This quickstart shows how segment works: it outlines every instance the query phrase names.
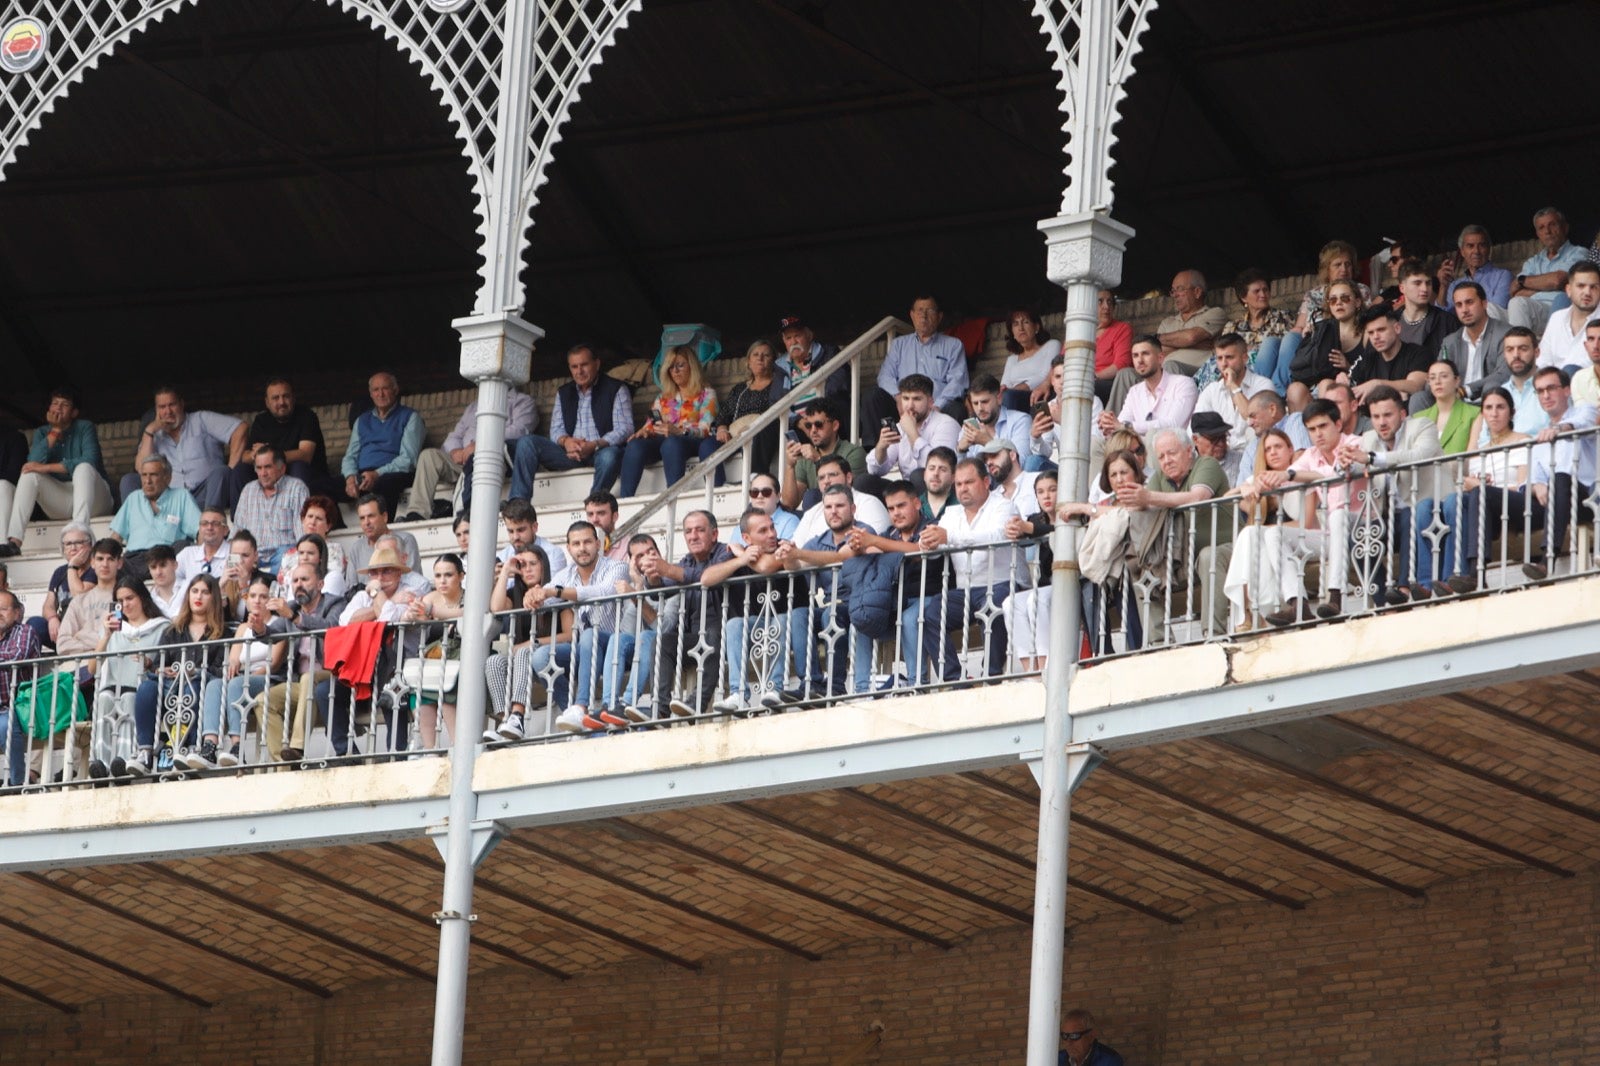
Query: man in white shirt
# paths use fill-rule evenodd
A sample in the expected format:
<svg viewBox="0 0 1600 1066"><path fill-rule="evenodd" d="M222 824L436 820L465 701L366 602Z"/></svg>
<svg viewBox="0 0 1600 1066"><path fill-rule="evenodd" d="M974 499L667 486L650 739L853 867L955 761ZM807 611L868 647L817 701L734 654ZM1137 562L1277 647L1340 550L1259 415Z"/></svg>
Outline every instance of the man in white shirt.
<svg viewBox="0 0 1600 1066"><path fill-rule="evenodd" d="M227 547L230 531L225 514L221 509L206 509L201 512L196 543L183 548L177 554L177 571L176 584L181 594L196 576L204 572L220 580L227 563L228 552Z"/></svg>
<svg viewBox="0 0 1600 1066"><path fill-rule="evenodd" d="M1600 406L1600 320L1592 320L1585 326L1584 351L1590 363L1572 377L1572 399L1574 404L1593 407Z"/></svg>
<svg viewBox="0 0 1600 1066"><path fill-rule="evenodd" d="M867 472L876 476L887 474L891 469L898 470L901 477L912 482L920 492L924 486L922 472L929 452L938 446L955 448L961 431L961 423L933 407L933 383L926 375L914 374L901 379L898 396L899 421L881 426L876 446L866 454Z"/></svg>
<svg viewBox="0 0 1600 1066"><path fill-rule="evenodd" d="M817 465L818 488L825 493L828 488L836 484L851 487L855 506L855 519L867 525L875 532L881 532L889 527L888 513L881 500L853 488L853 475L848 463L842 456L835 455L824 458ZM793 544L805 545L826 530L827 525L822 503L819 502L804 513L793 535Z"/></svg>
<svg viewBox="0 0 1600 1066"><path fill-rule="evenodd" d="M1540 582L1548 578L1552 559L1572 553L1567 537L1568 525L1573 517L1573 493L1576 486L1578 505L1577 521L1587 525L1595 520L1589 503L1595 486L1597 442L1593 433L1575 437L1559 435L1593 428L1598 420L1596 408L1573 405L1568 373L1559 368L1545 367L1534 376L1540 403L1549 418L1549 426L1536 436L1528 482L1534 527L1545 526L1549 535L1543 557L1536 556L1522 568L1529 579Z"/></svg>
<svg viewBox="0 0 1600 1066"><path fill-rule="evenodd" d="M1585 327L1600 305L1600 265L1586 260L1574 265L1569 272L1565 291L1572 304L1566 311L1552 314L1540 341L1538 368L1580 366L1585 362L1582 346Z"/></svg>
<svg viewBox="0 0 1600 1066"><path fill-rule="evenodd" d="M601 668L611 638L616 631L619 605L616 601L599 604L585 602L617 595L618 582L627 582L627 565L602 555L598 529L588 521L576 521L568 527L565 550L570 562L546 587L554 598L576 603L573 664L573 695L569 705L556 720L557 727L569 732L627 726L627 719L602 706L591 717L589 707L599 699L601 691Z"/></svg>
<svg viewBox="0 0 1600 1066"><path fill-rule="evenodd" d="M461 485L461 511L470 512L473 463L476 447L478 406L475 398L466 407L440 448L426 448L419 454L409 496L409 511L399 520L408 522L449 516L452 508L450 502L433 499L439 485ZM508 415L504 431L504 447L512 458L519 440L537 429L537 412L533 398L523 388L509 391Z"/></svg>
<svg viewBox="0 0 1600 1066"><path fill-rule="evenodd" d="M988 678L1004 674L1006 640L1002 605L1014 587L1030 584L1023 550L1005 538L1006 524L1019 513L1011 502L989 490L988 471L975 459L963 459L956 465L955 484L958 506L948 509L938 525L925 528L920 539L923 550L955 549L948 558L953 585L941 595L918 600L904 620L904 653L913 684L935 681L954 682L962 677L960 654L947 631L976 622L983 626Z"/></svg>
<svg viewBox="0 0 1600 1066"><path fill-rule="evenodd" d="M1237 333L1228 333L1217 339L1214 354L1219 378L1199 392L1193 413L1211 412L1219 415L1228 428L1228 449L1236 456L1247 440L1250 431L1248 417L1249 401L1259 393L1274 391L1271 380L1248 369L1248 345Z"/></svg>

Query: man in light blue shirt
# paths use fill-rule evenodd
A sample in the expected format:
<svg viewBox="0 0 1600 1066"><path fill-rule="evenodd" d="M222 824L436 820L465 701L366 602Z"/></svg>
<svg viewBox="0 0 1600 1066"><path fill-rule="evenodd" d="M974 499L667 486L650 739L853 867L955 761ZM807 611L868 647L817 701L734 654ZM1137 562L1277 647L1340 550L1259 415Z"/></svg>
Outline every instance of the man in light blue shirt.
<svg viewBox="0 0 1600 1066"><path fill-rule="evenodd" d="M1538 344L1531 330L1525 327L1510 327L1502 343L1503 356L1509 376L1502 384L1511 396L1514 404L1513 428L1516 432L1531 435L1537 434L1548 425L1548 418L1539 402L1533 379L1539 352Z"/></svg>
<svg viewBox="0 0 1600 1066"><path fill-rule="evenodd" d="M1511 285L1508 318L1511 324L1526 326L1541 335L1553 311L1566 307L1570 302L1564 292L1570 267L1585 258L1586 252L1568 241L1569 224L1563 213L1554 207L1545 207L1534 215L1533 223L1541 248L1526 260Z"/></svg>
<svg viewBox="0 0 1600 1066"><path fill-rule="evenodd" d="M993 375L983 374L973 381L969 394L973 415L962 422L956 448L957 452L981 460L986 445L998 438L1008 439L1018 455L1030 454L1032 419L1027 413L1004 408L1001 403L1001 384Z"/></svg>
<svg viewBox="0 0 1600 1066"><path fill-rule="evenodd" d="M899 421L897 395L900 381L909 375L922 374L932 380L935 388L934 405L960 422L966 417L965 400L969 381L965 349L959 339L939 332L942 316L937 299L929 294L914 299L910 314L914 333L892 339L878 376L876 388L863 397L861 431L862 439L875 445L886 418Z"/></svg>
<svg viewBox="0 0 1600 1066"><path fill-rule="evenodd" d="M125 545L124 570L143 581L148 575L143 559L147 550L157 544L167 544L176 548L188 545L199 531L200 509L191 494L184 487L172 485L173 475L171 463L161 455L149 455L140 462L139 473L141 491L128 496L112 520L110 534Z"/></svg>
<svg viewBox="0 0 1600 1066"><path fill-rule="evenodd" d="M1488 231L1481 225L1471 224L1464 227L1458 238L1458 250L1445 258L1438 271L1439 292L1438 305L1452 310L1454 292L1457 285L1469 279L1478 282L1485 292L1492 314L1504 318L1509 300L1512 276L1509 271L1492 263L1492 244Z"/></svg>

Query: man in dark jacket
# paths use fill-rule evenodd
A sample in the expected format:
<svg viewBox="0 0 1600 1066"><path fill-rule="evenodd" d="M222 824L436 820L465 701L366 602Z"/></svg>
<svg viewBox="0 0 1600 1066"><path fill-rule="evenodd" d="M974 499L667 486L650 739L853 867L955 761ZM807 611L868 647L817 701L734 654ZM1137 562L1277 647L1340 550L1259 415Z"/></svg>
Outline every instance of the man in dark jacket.
<svg viewBox="0 0 1600 1066"><path fill-rule="evenodd" d="M1061 1037L1063 1045L1058 1058L1058 1066L1123 1066L1123 1057L1113 1049L1097 1040L1098 1031L1091 1013L1080 1009L1071 1011L1063 1016Z"/></svg>
<svg viewBox="0 0 1600 1066"><path fill-rule="evenodd" d="M630 389L614 379L602 376L599 356L585 344L570 349L566 361L573 381L559 388L548 436L530 433L518 439L513 457L510 498L532 500L534 480L540 468L562 471L581 466L593 466L595 473L590 492L610 491L618 478L624 445L635 429Z"/></svg>

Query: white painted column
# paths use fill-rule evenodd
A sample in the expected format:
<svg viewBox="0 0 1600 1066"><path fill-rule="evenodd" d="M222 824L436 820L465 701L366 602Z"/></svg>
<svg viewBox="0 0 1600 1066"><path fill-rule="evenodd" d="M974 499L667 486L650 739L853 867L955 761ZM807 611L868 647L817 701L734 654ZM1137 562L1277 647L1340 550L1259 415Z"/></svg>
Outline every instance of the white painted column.
<svg viewBox="0 0 1600 1066"><path fill-rule="evenodd" d="M1096 760L1087 747L1068 752L1071 738L1069 694L1080 642L1081 608L1078 556L1079 525L1058 524L1052 537L1053 550L1051 640L1047 670L1044 747L1034 769L1041 791L1030 987L1027 1066L1053 1066L1057 1063L1065 941L1070 794ZM1087 500L1097 293L1120 283L1122 256L1132 230L1101 213L1089 213L1040 222L1047 241L1049 277L1068 291L1063 343L1064 361L1060 463L1060 500Z"/></svg>

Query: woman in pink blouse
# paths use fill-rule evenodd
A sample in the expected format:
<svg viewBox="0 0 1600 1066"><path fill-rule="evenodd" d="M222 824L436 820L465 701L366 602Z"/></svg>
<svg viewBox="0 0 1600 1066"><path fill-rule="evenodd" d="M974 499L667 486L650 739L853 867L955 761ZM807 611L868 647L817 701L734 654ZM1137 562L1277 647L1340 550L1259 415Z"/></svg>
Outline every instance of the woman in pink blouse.
<svg viewBox="0 0 1600 1066"><path fill-rule="evenodd" d="M698 359L692 346L680 346L670 349L662 369L660 395L652 406L651 416L629 440L622 458L619 491L623 498L635 496L646 465L658 460L662 462L667 486L674 484L684 476L690 454L696 454L703 461L719 448L715 433L718 402L715 390L704 384ZM724 482L720 467L715 478L717 486Z"/></svg>

